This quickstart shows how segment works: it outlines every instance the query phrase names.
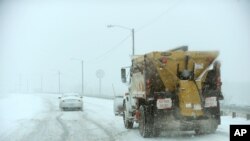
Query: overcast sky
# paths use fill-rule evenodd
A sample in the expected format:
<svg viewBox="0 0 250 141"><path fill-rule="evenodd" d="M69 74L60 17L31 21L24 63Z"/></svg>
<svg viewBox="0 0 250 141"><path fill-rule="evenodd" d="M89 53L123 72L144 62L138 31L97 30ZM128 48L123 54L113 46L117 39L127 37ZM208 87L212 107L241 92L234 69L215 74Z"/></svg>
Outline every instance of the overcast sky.
<svg viewBox="0 0 250 141"><path fill-rule="evenodd" d="M188 45L190 50L219 50L222 64L222 78L224 83L238 82L242 82L250 84L250 55L250 2L246 0L191 0L187 1L181 0L86 0L50 0L46 1L32 0L8 1L2 0L0 3L0 62L1 66L0 73L0 85L1 91L12 90L27 89L27 85L30 91L37 90L41 87L41 78L43 83L43 89L46 91L57 91L58 73L56 72L61 71L61 83L63 91L81 91L81 62L70 58L84 59L84 73L85 89L86 93L98 93L99 80L96 76L96 71L101 68L105 73L102 82L103 93L109 94L113 94L112 83L114 86L116 93L123 93L127 88L120 80L120 67L130 65L130 57L132 50L131 31L117 27L113 28L106 28L110 24L120 25L135 29L135 54L142 54L157 50L161 51L166 50L183 45Z"/></svg>

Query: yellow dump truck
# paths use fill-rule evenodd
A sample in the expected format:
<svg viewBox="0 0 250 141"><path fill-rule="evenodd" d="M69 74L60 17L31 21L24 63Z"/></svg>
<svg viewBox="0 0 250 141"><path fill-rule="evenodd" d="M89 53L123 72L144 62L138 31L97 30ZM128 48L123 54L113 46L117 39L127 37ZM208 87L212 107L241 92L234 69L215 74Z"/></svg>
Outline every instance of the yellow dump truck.
<svg viewBox="0 0 250 141"><path fill-rule="evenodd" d="M124 121L125 128L129 129L133 128L134 122L138 122L141 136L146 137L158 136L163 130L173 130L188 131L193 130L196 134L210 133L214 133L220 123L220 105L219 100L224 99L221 91L220 64L216 59L219 54L219 51L188 51L188 46L183 46L172 50L159 52L157 51L151 52L144 55L132 57L132 67L125 67L121 69L121 74L122 82L127 83L129 87L127 92L124 97L123 101L123 105L116 105L124 108L119 108ZM129 75L129 81L126 80ZM128 69L130 73L127 73Z"/></svg>

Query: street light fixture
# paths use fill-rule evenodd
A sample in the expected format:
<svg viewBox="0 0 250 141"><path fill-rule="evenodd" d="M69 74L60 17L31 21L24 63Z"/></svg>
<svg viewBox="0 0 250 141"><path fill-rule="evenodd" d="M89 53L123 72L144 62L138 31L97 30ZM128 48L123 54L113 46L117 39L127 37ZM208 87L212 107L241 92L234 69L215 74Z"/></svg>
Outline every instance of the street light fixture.
<svg viewBox="0 0 250 141"><path fill-rule="evenodd" d="M71 58L71 60L74 60L81 61L82 75L82 95L84 95L84 63L83 59Z"/></svg>
<svg viewBox="0 0 250 141"><path fill-rule="evenodd" d="M130 28L125 26L117 25L107 25L107 29L108 28L118 27L123 29L130 30L132 34L132 55L133 57L135 53L134 44L135 44L134 41L134 28Z"/></svg>

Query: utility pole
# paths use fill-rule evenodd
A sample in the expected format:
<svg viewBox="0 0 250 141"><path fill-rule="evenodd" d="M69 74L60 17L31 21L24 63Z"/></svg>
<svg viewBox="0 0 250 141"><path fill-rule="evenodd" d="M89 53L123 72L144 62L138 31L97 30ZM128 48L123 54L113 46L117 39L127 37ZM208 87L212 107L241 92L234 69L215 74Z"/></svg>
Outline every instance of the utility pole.
<svg viewBox="0 0 250 141"><path fill-rule="evenodd" d="M101 97L101 78L99 78L99 94Z"/></svg>
<svg viewBox="0 0 250 141"><path fill-rule="evenodd" d="M26 85L26 91L29 92L29 82L27 78Z"/></svg>
<svg viewBox="0 0 250 141"><path fill-rule="evenodd" d="M61 93L60 86L60 71L58 71L58 85L59 95Z"/></svg>
<svg viewBox="0 0 250 141"><path fill-rule="evenodd" d="M19 92L23 91L22 90L22 76L23 75L19 74Z"/></svg>
<svg viewBox="0 0 250 141"><path fill-rule="evenodd" d="M41 83L40 81L41 85L41 92L43 92L43 76L42 74L40 80L41 78Z"/></svg>
<svg viewBox="0 0 250 141"><path fill-rule="evenodd" d="M84 62L85 61L81 60L82 68L82 95L84 95Z"/></svg>
<svg viewBox="0 0 250 141"><path fill-rule="evenodd" d="M82 89L81 87L82 91L81 89L81 94L84 95L84 60L82 59L75 58L71 58L71 60L74 60L82 62L81 63L82 79L82 87L81 85Z"/></svg>

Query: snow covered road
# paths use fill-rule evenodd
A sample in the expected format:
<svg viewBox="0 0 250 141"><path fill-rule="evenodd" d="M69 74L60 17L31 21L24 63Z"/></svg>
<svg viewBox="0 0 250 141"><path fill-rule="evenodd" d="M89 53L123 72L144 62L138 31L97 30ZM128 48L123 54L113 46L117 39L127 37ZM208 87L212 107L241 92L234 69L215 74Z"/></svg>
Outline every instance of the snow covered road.
<svg viewBox="0 0 250 141"><path fill-rule="evenodd" d="M59 102L57 94L11 94L7 95L0 95L0 141L81 141L79 140L88 141L96 140L105 141L125 141L129 140L133 141L148 140L168 140L172 141L181 140L206 141L208 140L219 141L229 141L229 124L250 124L250 121L240 118L222 117L222 122L215 134L204 135L198 136L194 135L194 132L163 132L158 138L149 138L145 139L140 136L138 129L138 125L136 123L134 128L130 130L124 129L122 117L115 117L113 111L113 101L111 100L85 97L83 98L84 104L84 111L69 111L63 112L59 110Z"/></svg>

